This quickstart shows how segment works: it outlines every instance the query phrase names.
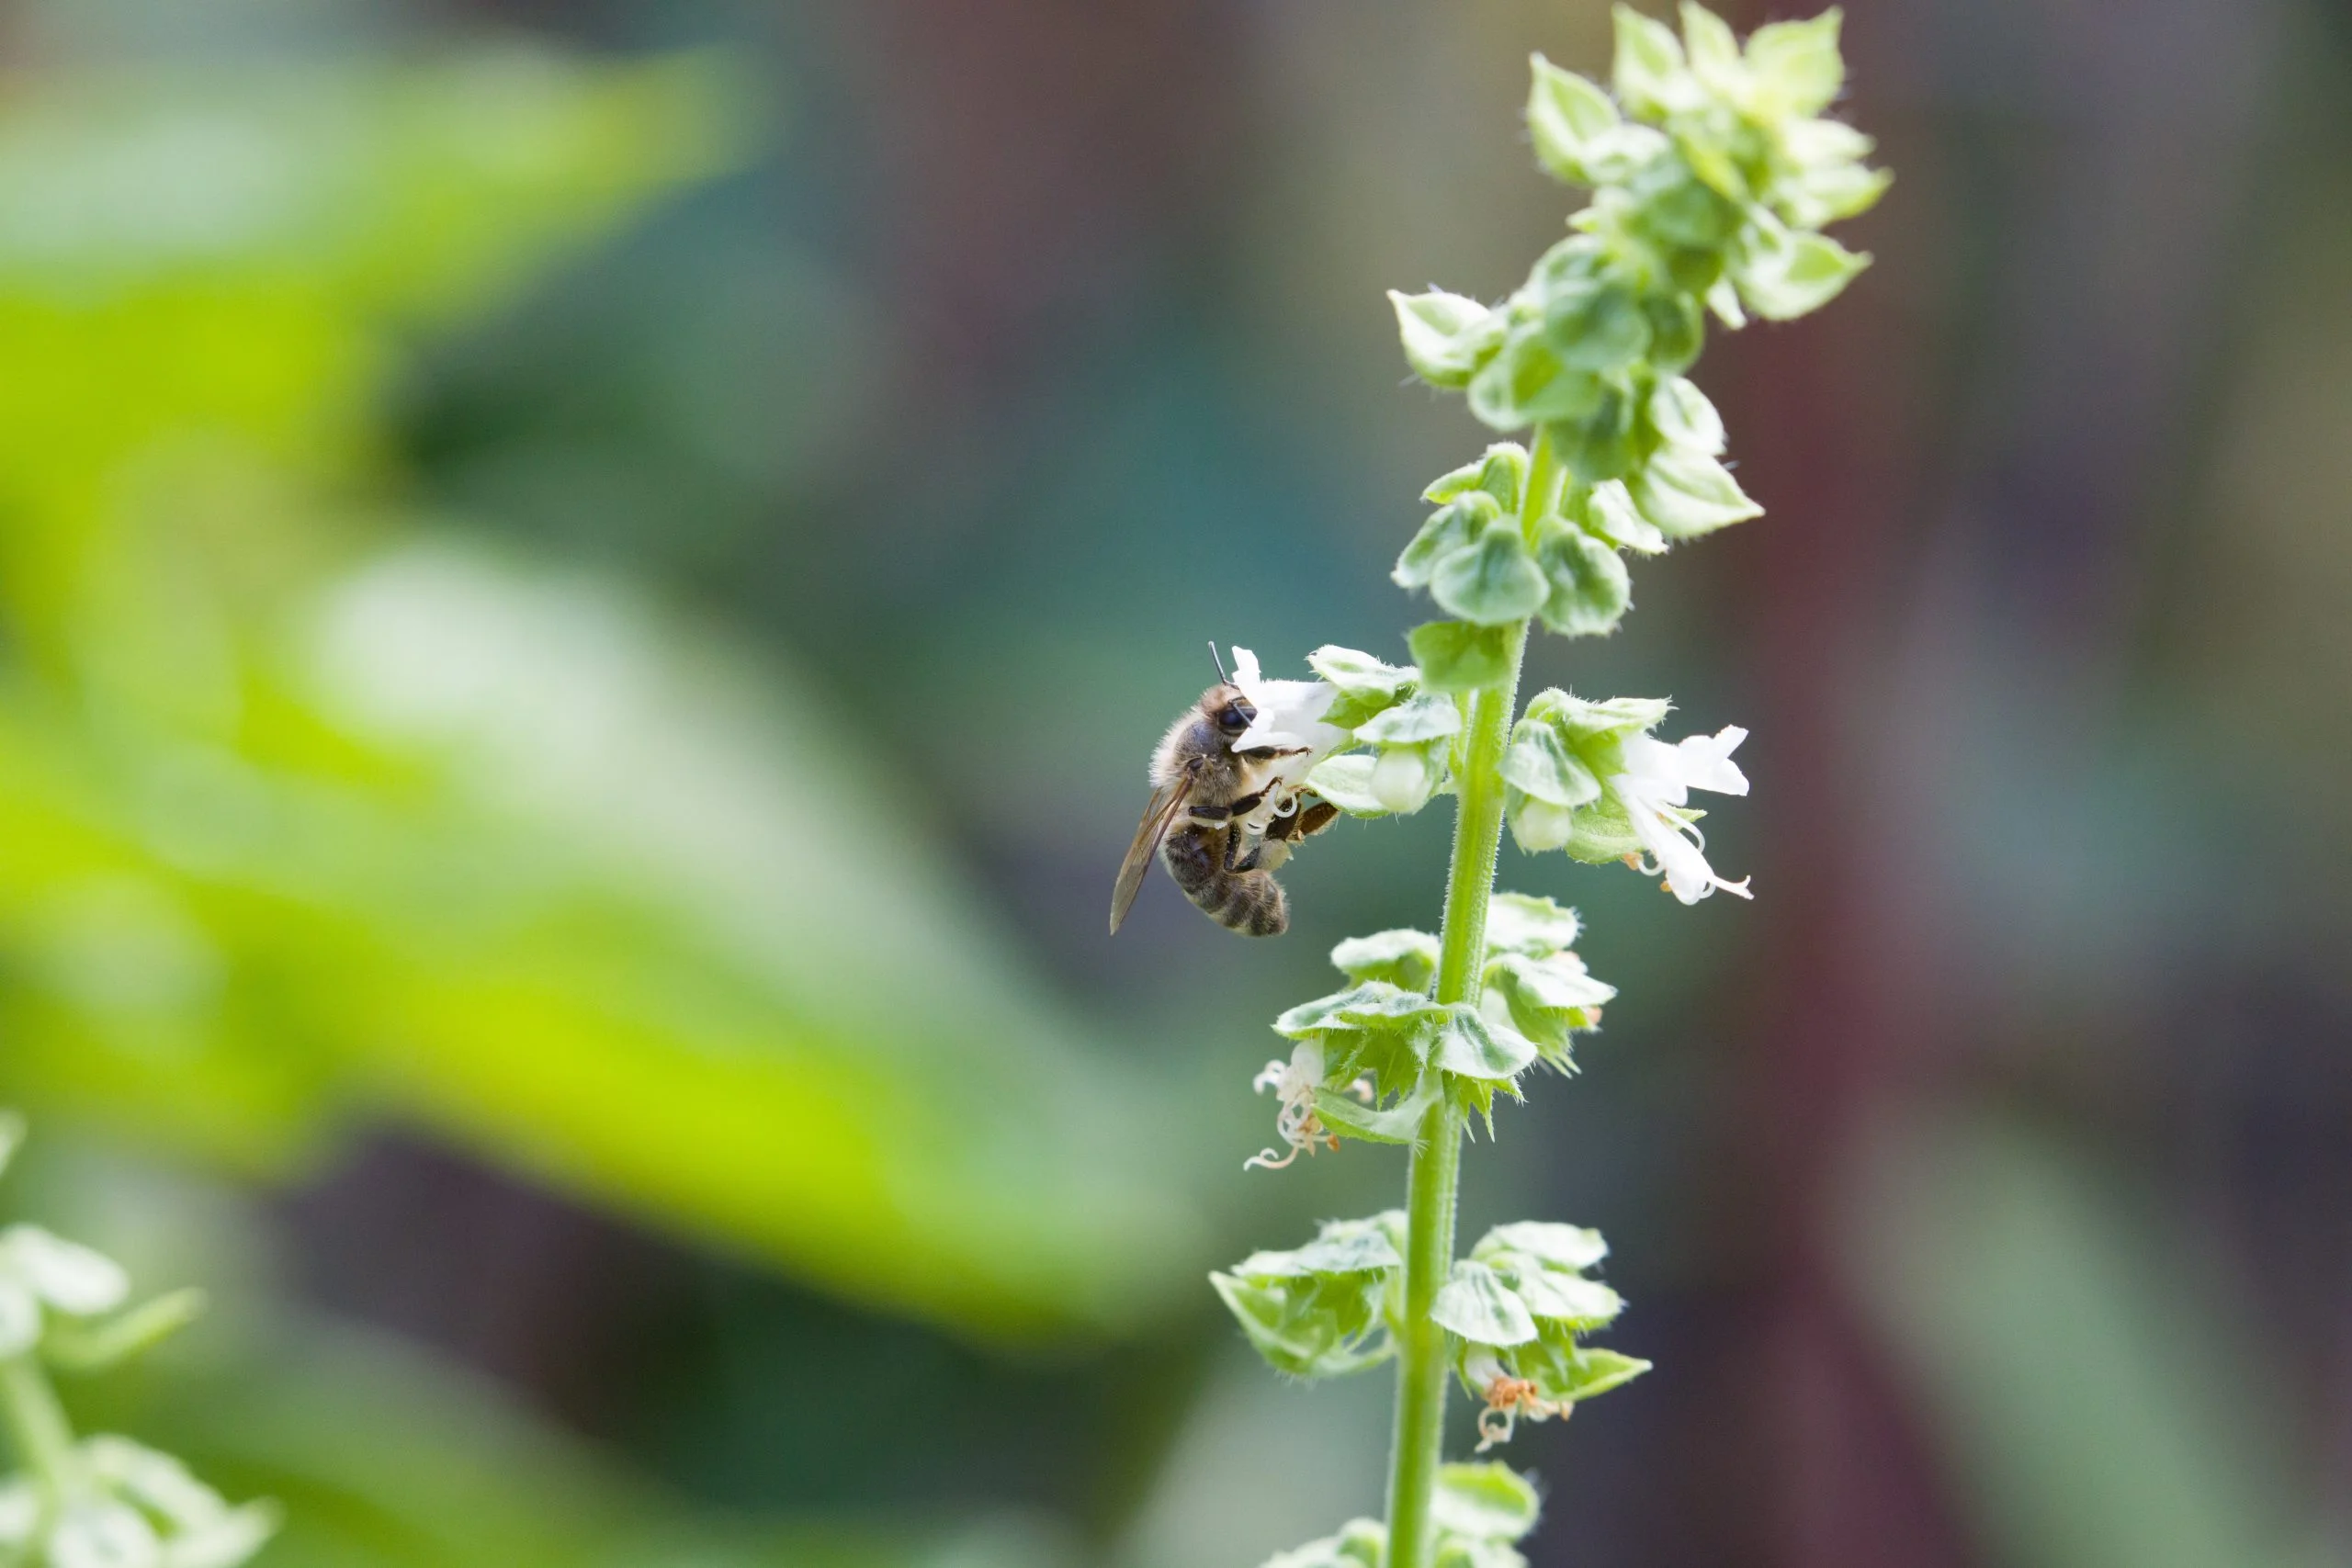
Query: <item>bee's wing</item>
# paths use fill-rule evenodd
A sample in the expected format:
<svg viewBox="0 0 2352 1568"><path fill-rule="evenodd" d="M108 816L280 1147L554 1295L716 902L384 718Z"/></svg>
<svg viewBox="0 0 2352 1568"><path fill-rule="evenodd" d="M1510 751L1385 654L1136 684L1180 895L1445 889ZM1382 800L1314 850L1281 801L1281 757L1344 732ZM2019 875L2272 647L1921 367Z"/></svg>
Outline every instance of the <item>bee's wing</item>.
<svg viewBox="0 0 2352 1568"><path fill-rule="evenodd" d="M1193 774L1188 771L1183 777L1154 792L1148 805L1136 835L1122 863L1115 884L1110 919L1110 931L1115 934L1137 894L1145 875L1172 822L1182 810L1192 791Z"/></svg>

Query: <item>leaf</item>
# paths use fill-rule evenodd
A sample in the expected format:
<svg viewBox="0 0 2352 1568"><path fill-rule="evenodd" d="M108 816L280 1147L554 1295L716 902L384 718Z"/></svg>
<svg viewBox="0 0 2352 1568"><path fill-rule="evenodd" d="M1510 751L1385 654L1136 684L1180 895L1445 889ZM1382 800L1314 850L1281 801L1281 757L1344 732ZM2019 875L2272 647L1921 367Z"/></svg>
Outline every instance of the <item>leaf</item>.
<svg viewBox="0 0 2352 1568"><path fill-rule="evenodd" d="M128 1275L118 1263L91 1248L62 1239L36 1225L18 1222L0 1233L0 1267L57 1311L82 1317L113 1310L121 1303L130 1290Z"/></svg>
<svg viewBox="0 0 2352 1568"><path fill-rule="evenodd" d="M1596 1026L1599 1008L1614 996L1614 991L1584 975L1581 961L1567 953L1543 960L1505 953L1489 961L1483 976L1487 996L1502 1008L1512 1027L1537 1043L1549 1062L1566 1071L1571 1065L1568 1054L1573 1032Z"/></svg>
<svg viewBox="0 0 2352 1568"><path fill-rule="evenodd" d="M1502 513L1515 513L1518 510L1528 461L1526 450L1516 443L1498 443L1489 446L1478 460L1445 474L1424 490L1421 499L1439 505L1453 501L1472 491L1481 491L1492 497Z"/></svg>
<svg viewBox="0 0 2352 1568"><path fill-rule="evenodd" d="M1290 1039L1305 1039L1321 1032L1348 1026L1340 1015L1359 1007L1367 1006L1385 1009L1392 1004L1411 1008L1428 999L1381 980L1371 980L1311 1001L1294 1006L1279 1015L1272 1027L1277 1033Z"/></svg>
<svg viewBox="0 0 2352 1568"><path fill-rule="evenodd" d="M1419 683L1419 671L1411 666L1395 667L1357 650L1328 646L1310 655L1307 662L1317 674L1338 689L1338 695L1323 715L1324 722L1351 730L1411 694Z"/></svg>
<svg viewBox="0 0 2352 1568"><path fill-rule="evenodd" d="M1386 1214L1367 1219L1326 1221L1319 1226L1316 1239L1291 1252L1260 1252L1235 1268L1235 1273L1252 1278L1331 1274L1378 1273L1402 1266L1402 1259L1390 1237Z"/></svg>
<svg viewBox="0 0 2352 1568"><path fill-rule="evenodd" d="M1612 632L1630 606L1630 572L1616 550L1601 539L1555 518L1549 520L1535 557L1549 591L1538 612L1546 627L1564 636L1597 636Z"/></svg>
<svg viewBox="0 0 2352 1568"><path fill-rule="evenodd" d="M1685 0L1679 8L1690 66L1698 79L1716 94L1736 99L1745 94L1747 68L1735 33L1722 18L1690 0Z"/></svg>
<svg viewBox="0 0 2352 1568"><path fill-rule="evenodd" d="M1365 1220L1326 1222L1315 1241L1295 1251L1254 1253L1228 1273L1213 1273L1211 1281L1256 1348L1278 1370L1302 1378L1337 1375L1376 1364L1393 1353L1381 1314L1387 1275L1402 1267L1385 1216Z"/></svg>
<svg viewBox="0 0 2352 1568"><path fill-rule="evenodd" d="M1524 115L1539 162L1556 177L1570 184L1588 185L1594 183L1585 157L1592 141L1619 125L1622 117L1603 88L1583 77L1554 66L1540 53L1532 56L1532 86Z"/></svg>
<svg viewBox="0 0 2352 1568"><path fill-rule="evenodd" d="M1548 725L1522 721L1516 728L1500 769L1506 783L1536 799L1565 807L1575 807L1598 798L1601 793L1601 784Z"/></svg>
<svg viewBox="0 0 2352 1568"><path fill-rule="evenodd" d="M1677 376L1662 380L1652 395L1649 408L1651 422L1662 439L1669 444L1699 451L1710 456L1721 456L1726 445L1725 430L1719 413L1700 389L1687 378Z"/></svg>
<svg viewBox="0 0 2352 1568"><path fill-rule="evenodd" d="M1353 817L1374 817L1391 814L1373 788L1373 776L1377 759L1373 753L1342 754L1325 759L1307 776L1306 784L1322 798Z"/></svg>
<svg viewBox="0 0 2352 1568"><path fill-rule="evenodd" d="M1816 116L1834 100L1843 83L1844 66L1839 50L1840 11L1834 6L1809 19L1765 24L1749 36L1745 59L1753 76L1758 113L1764 118Z"/></svg>
<svg viewBox="0 0 2352 1568"><path fill-rule="evenodd" d="M1569 368L1537 321L1510 333L1496 355L1484 366L1469 385L1467 400L1473 415L1494 429L1510 431L1546 422L1575 422L1589 418L1600 405L1608 389L1599 375Z"/></svg>
<svg viewBox="0 0 2352 1568"><path fill-rule="evenodd" d="M1576 910L1557 905L1553 899L1510 892L1498 892L1491 898L1486 937L1488 955L1514 953L1542 958L1572 947L1580 932L1580 921Z"/></svg>
<svg viewBox="0 0 2352 1568"><path fill-rule="evenodd" d="M1429 586L1442 563L1468 550L1499 524L1502 512L1491 495L1482 490L1471 490L1441 507L1427 519L1400 555L1391 575L1397 585L1409 589Z"/></svg>
<svg viewBox="0 0 2352 1568"><path fill-rule="evenodd" d="M1452 1004L1440 1026L1430 1055L1433 1065L1454 1077L1497 1083L1509 1081L1536 1058L1534 1043L1515 1034L1492 1028L1477 1011L1464 1004Z"/></svg>
<svg viewBox="0 0 2352 1568"><path fill-rule="evenodd" d="M1478 301L1436 289L1412 297L1392 289L1388 296L1396 311L1404 355L1415 373L1433 387L1460 389L1492 354L1500 341L1501 317Z"/></svg>
<svg viewBox="0 0 2352 1568"><path fill-rule="evenodd" d="M1801 229L1815 229L1860 214L1874 206L1893 182L1893 173L1849 164L1831 164L1804 167L1777 182L1771 196L1775 209L1791 224Z"/></svg>
<svg viewBox="0 0 2352 1568"><path fill-rule="evenodd" d="M1625 475L1636 463L1642 444L1642 403L1623 388L1603 383L1589 412L1575 417L1553 419L1546 430L1562 461L1572 477L1580 484L1596 485Z"/></svg>
<svg viewBox="0 0 2352 1568"><path fill-rule="evenodd" d="M1379 1520L1358 1518L1349 1521L1340 1532L1268 1559L1261 1568L1382 1568L1385 1556L1385 1531Z"/></svg>
<svg viewBox="0 0 2352 1568"><path fill-rule="evenodd" d="M1767 320L1786 321L1806 314L1833 299L1871 260L1868 254L1850 252L1830 237L1807 231L1788 231L1775 223L1765 224L1759 213L1733 256L1729 272L1747 306Z"/></svg>
<svg viewBox="0 0 2352 1568"><path fill-rule="evenodd" d="M1446 1284L1441 1288L1430 1307L1430 1319L1470 1343L1506 1348L1532 1341L1538 1337L1534 1320L1521 1302L1488 1266L1475 1259L1456 1259Z"/></svg>
<svg viewBox="0 0 2352 1568"><path fill-rule="evenodd" d="M1716 458L1695 448L1664 445L1628 481L1629 493L1641 513L1669 538L1690 538L1760 514L1764 511L1742 491L1727 468Z"/></svg>
<svg viewBox="0 0 2352 1568"><path fill-rule="evenodd" d="M1429 1109L1438 1097L1433 1082L1418 1083L1412 1091L1385 1107L1363 1101L1351 1094L1327 1089L1317 1089L1315 1097L1317 1116L1329 1129L1340 1134L1376 1143L1410 1145L1419 1139Z"/></svg>
<svg viewBox="0 0 2352 1568"><path fill-rule="evenodd" d="M1424 992L1439 964L1440 945L1437 937L1417 930L1396 929L1342 941L1330 953L1330 962L1358 983L1378 980L1390 983L1409 991Z"/></svg>
<svg viewBox="0 0 2352 1568"><path fill-rule="evenodd" d="M1539 1345L1513 1349L1511 1359L1515 1371L1536 1384L1540 1398L1571 1404L1592 1398L1621 1386L1651 1369L1651 1362L1604 1348L1555 1343L1548 1335Z"/></svg>
<svg viewBox="0 0 2352 1568"><path fill-rule="evenodd" d="M1551 587L1517 527L1493 525L1472 546L1454 551L1439 560L1430 577L1430 591L1440 606L1465 621L1487 626L1510 626L1524 621L1544 604Z"/></svg>
<svg viewBox="0 0 2352 1568"><path fill-rule="evenodd" d="M1459 707L1453 698L1435 694L1420 696L1389 709L1355 729L1355 738L1360 741L1382 745L1415 744L1449 738L1461 732L1462 721Z"/></svg>
<svg viewBox="0 0 2352 1568"><path fill-rule="evenodd" d="M52 1325L42 1344L43 1358L64 1371L85 1372L106 1370L143 1351L188 1324L204 1310L206 1297L201 1290L185 1289L161 1295L104 1322L62 1322Z"/></svg>
<svg viewBox="0 0 2352 1568"><path fill-rule="evenodd" d="M1488 973L1502 976L1529 1006L1545 1010L1587 1013L1604 1006L1616 996L1615 988L1589 976L1582 959L1572 953L1560 952L1541 958L1505 953L1490 962Z"/></svg>
<svg viewBox="0 0 2352 1568"><path fill-rule="evenodd" d="M1623 1299L1607 1285L1572 1273L1543 1269L1503 1269L1506 1261L1517 1263L1517 1255L1502 1254L1487 1261L1510 1276L1514 1290L1532 1315L1567 1325L1579 1331L1601 1327L1621 1314Z"/></svg>
<svg viewBox="0 0 2352 1568"><path fill-rule="evenodd" d="M1418 671L1412 666L1394 667L1364 652L1327 644L1308 655L1307 662L1316 674L1349 696L1374 695L1396 699L1410 692L1418 679Z"/></svg>
<svg viewBox="0 0 2352 1568"><path fill-rule="evenodd" d="M1210 1282L1254 1348L1279 1372L1307 1379L1343 1375L1379 1364L1395 1353L1385 1334L1373 1341L1378 1286L1313 1280L1261 1283L1212 1271Z"/></svg>
<svg viewBox="0 0 2352 1568"><path fill-rule="evenodd" d="M1517 1252L1560 1269L1577 1272L1594 1267L1607 1258L1609 1247L1600 1231L1556 1222L1523 1221L1495 1225L1480 1238L1470 1255L1483 1260L1495 1252Z"/></svg>
<svg viewBox="0 0 2352 1568"><path fill-rule="evenodd" d="M1634 114L1647 119L1658 119L1679 109L1697 107L1699 86L1687 71L1681 44L1671 29L1621 3L1614 6L1615 50L1612 66L1612 84L1617 98Z"/></svg>
<svg viewBox="0 0 2352 1568"><path fill-rule="evenodd" d="M1578 520L1592 531L1618 545L1647 554L1657 554L1668 547L1665 536L1638 512L1622 480L1610 480L1590 488Z"/></svg>
<svg viewBox="0 0 2352 1568"><path fill-rule="evenodd" d="M1454 621L1426 623L1409 633L1408 642L1429 691L1460 694L1498 684L1510 674L1512 628L1499 626L1476 626Z"/></svg>
<svg viewBox="0 0 2352 1568"><path fill-rule="evenodd" d="M1447 1463L1441 1468L1432 1507L1439 1529L1474 1540L1517 1541L1534 1529L1540 1512L1540 1498L1532 1482L1502 1463Z"/></svg>
<svg viewBox="0 0 2352 1568"><path fill-rule="evenodd" d="M1578 754L1588 753L1595 741L1611 740L1656 728L1672 709L1667 700L1640 698L1581 699L1557 688L1548 688L1529 700L1525 717L1556 725Z"/></svg>
<svg viewBox="0 0 2352 1568"><path fill-rule="evenodd" d="M1602 277L1582 280L1552 290L1544 301L1545 333L1561 364L1569 371L1609 374L1644 357L1650 345L1649 320L1636 293L1619 281Z"/></svg>
<svg viewBox="0 0 2352 1568"><path fill-rule="evenodd" d="M1697 360L1704 345L1704 311L1700 300L1679 288L1650 295L1643 302L1652 333L1648 358L1652 369L1673 374Z"/></svg>

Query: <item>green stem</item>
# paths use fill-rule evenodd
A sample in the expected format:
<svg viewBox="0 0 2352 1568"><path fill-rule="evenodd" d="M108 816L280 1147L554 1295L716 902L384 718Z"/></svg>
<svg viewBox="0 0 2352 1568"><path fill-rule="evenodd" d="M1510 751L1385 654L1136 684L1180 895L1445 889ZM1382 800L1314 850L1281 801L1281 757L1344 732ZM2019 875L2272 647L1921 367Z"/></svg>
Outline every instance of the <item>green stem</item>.
<svg viewBox="0 0 2352 1568"><path fill-rule="evenodd" d="M1442 1095L1427 1114L1409 1163L1404 1318L1398 1340L1398 1376L1389 1485L1387 1568L1429 1568L1434 1554L1433 1496L1442 1457L1450 1359L1447 1332L1430 1318L1430 1309L1452 1268L1464 1112L1449 1095ZM1528 629L1523 621L1509 633L1509 673L1501 683L1475 693L1457 778L1458 811L1442 927L1436 1000L1476 1004L1479 998L1487 922L1503 825L1506 791L1500 770L1508 744ZM1548 441L1539 432L1531 458L1520 524L1531 538L1557 492L1559 473Z"/></svg>
<svg viewBox="0 0 2352 1568"><path fill-rule="evenodd" d="M69 1423L47 1375L33 1352L0 1361L0 1419L4 1419L20 1462L38 1478L52 1511L61 1496L78 1483L82 1460Z"/></svg>

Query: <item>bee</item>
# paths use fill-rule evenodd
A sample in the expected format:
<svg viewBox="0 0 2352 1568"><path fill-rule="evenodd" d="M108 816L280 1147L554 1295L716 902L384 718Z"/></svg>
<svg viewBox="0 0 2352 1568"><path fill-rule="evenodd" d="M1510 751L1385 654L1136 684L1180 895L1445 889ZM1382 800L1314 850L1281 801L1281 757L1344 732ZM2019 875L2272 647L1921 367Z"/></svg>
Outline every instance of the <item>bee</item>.
<svg viewBox="0 0 2352 1568"><path fill-rule="evenodd" d="M1255 747L1237 752L1233 745L1257 718L1256 707L1219 668L1221 680L1172 725L1155 750L1148 773L1153 792L1117 876L1109 927L1115 933L1132 904L1156 852L1184 895L1215 920L1249 936L1282 934L1289 923L1285 895L1271 873L1286 860L1299 840L1326 828L1340 815L1339 808L1286 782L1275 766L1283 758L1304 754L1306 748ZM1272 800L1271 818L1251 819Z"/></svg>

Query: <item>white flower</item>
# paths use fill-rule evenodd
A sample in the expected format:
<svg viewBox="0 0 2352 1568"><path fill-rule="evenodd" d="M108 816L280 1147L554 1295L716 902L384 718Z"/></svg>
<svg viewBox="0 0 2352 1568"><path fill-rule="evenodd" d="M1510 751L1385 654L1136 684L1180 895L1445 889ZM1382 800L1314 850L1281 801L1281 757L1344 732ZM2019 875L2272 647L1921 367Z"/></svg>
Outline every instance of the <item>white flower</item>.
<svg viewBox="0 0 2352 1568"><path fill-rule="evenodd" d="M1256 719L1231 745L1236 752L1266 747L1292 753L1273 760L1268 778L1279 784L1251 820L1258 828L1295 808L1295 795L1314 766L1350 739L1349 732L1322 719L1339 695L1336 687L1322 680L1283 681L1264 679L1253 651L1235 647L1233 655L1233 682L1256 710Z"/></svg>
<svg viewBox="0 0 2352 1568"><path fill-rule="evenodd" d="M1278 1169L1288 1166L1301 1151L1311 1154L1320 1142L1337 1143L1322 1127L1315 1112L1314 1095L1323 1084L1325 1070L1324 1053L1319 1042L1311 1038L1298 1043L1289 1062L1271 1060L1251 1083L1258 1093L1272 1089L1278 1096L1277 1134L1289 1149L1278 1157L1272 1147L1245 1161L1245 1169L1261 1168Z"/></svg>
<svg viewBox="0 0 2352 1568"><path fill-rule="evenodd" d="M1302 1152L1312 1155L1319 1145L1337 1149L1338 1138L1321 1122L1315 1107L1315 1094L1327 1085L1325 1057L1320 1041L1311 1038L1297 1043L1289 1061L1271 1060L1251 1082L1254 1091L1274 1090L1278 1096L1277 1134L1289 1148L1278 1156L1271 1146L1245 1162L1244 1168L1283 1168ZM1374 1093L1369 1076L1360 1077L1348 1087L1350 1092L1371 1104Z"/></svg>
<svg viewBox="0 0 2352 1568"><path fill-rule="evenodd" d="M1686 905L1693 905L1718 888L1749 898L1747 878L1734 884L1716 875L1705 858L1703 836L1677 808L1685 807L1691 787L1740 796L1747 794L1748 781L1729 758L1748 732L1731 726L1713 736L1693 736L1672 747L1644 735L1627 736L1621 743L1626 771L1606 781L1625 807L1634 834L1648 854L1649 863L1640 867L1648 874L1663 874L1666 887Z"/></svg>

